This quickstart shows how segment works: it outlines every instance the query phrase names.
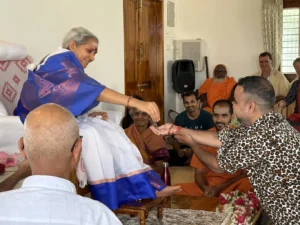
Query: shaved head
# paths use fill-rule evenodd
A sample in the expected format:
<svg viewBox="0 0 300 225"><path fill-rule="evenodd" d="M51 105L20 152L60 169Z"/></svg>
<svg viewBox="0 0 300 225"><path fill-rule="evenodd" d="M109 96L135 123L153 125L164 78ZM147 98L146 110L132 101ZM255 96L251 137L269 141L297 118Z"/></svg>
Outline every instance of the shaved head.
<svg viewBox="0 0 300 225"><path fill-rule="evenodd" d="M39 161L56 161L58 164L61 160L65 160L71 157L72 153L71 151L74 144L79 137L79 130L77 122L74 116L66 109L58 105L50 103L42 105L30 112L26 118L24 125L24 150L30 162Z"/></svg>

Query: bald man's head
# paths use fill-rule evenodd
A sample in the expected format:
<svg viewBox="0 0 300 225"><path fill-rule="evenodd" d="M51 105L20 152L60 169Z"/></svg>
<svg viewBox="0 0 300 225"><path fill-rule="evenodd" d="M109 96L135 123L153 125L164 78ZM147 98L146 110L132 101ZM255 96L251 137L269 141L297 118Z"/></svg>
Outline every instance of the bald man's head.
<svg viewBox="0 0 300 225"><path fill-rule="evenodd" d="M71 150L75 142L79 137L79 130L78 125L75 118L69 111L62 107L58 105L54 104L45 104L37 108L30 112L26 118L24 125L24 140L25 152L30 161L34 162L36 160L56 160L57 162L63 159L71 158Z"/></svg>

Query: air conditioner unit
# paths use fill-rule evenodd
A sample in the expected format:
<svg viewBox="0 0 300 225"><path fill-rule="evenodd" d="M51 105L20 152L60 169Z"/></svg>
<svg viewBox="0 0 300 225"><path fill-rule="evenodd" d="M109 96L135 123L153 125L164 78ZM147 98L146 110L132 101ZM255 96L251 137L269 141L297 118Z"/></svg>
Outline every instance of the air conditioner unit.
<svg viewBox="0 0 300 225"><path fill-rule="evenodd" d="M195 40L175 40L174 43L174 56L175 60L186 59L194 61L195 71L202 71L203 69L203 63L202 48L201 39L197 39Z"/></svg>

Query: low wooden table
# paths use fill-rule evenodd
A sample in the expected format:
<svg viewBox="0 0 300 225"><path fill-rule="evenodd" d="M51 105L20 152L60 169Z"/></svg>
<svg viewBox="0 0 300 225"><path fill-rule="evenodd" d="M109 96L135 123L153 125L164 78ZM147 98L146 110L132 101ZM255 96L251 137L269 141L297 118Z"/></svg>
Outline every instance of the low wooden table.
<svg viewBox="0 0 300 225"><path fill-rule="evenodd" d="M123 214L136 215L138 216L140 221L140 225L144 225L146 224L146 220L149 212L151 208L157 207L157 218L162 219L163 215L163 209L162 209L166 200L165 198L157 198L153 200L151 199L144 199L140 201L134 202L130 204L125 204L121 206L116 210L113 211L117 214L119 213Z"/></svg>
<svg viewBox="0 0 300 225"><path fill-rule="evenodd" d="M216 197L212 197L200 196L202 197L196 196L176 195L169 197L168 198L166 206L167 208L182 209L205 210L203 211L216 211L216 208L219 204L219 199Z"/></svg>

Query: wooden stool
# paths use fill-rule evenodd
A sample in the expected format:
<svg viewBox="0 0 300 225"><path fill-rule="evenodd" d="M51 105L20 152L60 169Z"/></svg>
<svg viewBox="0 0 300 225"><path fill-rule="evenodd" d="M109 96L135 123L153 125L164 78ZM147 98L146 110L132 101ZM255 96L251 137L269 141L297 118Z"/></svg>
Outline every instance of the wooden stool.
<svg viewBox="0 0 300 225"><path fill-rule="evenodd" d="M151 199L144 199L140 201L133 202L132 204L125 204L121 206L116 210L113 211L117 214L119 213L122 214L136 215L139 217L140 221L140 225L144 225L146 224L146 220L148 216L149 210L154 207L157 207L157 218L162 219L163 215L162 209L164 204L166 203L166 198L157 198L153 200ZM71 179L70 177L71 182L75 185L77 194L83 196L88 193L90 192L88 185L84 188L83 189L79 187L79 185L78 181L76 177L76 172L74 171L71 175Z"/></svg>
<svg viewBox="0 0 300 225"><path fill-rule="evenodd" d="M136 215L139 217L140 221L140 225L145 225L148 214L151 208L156 207L157 207L157 218L162 219L163 215L163 209L162 209L165 202L165 198L157 198L153 200L151 199L145 199L135 202L131 204L125 204L121 206L116 210L114 211L117 215L118 213L123 214Z"/></svg>

